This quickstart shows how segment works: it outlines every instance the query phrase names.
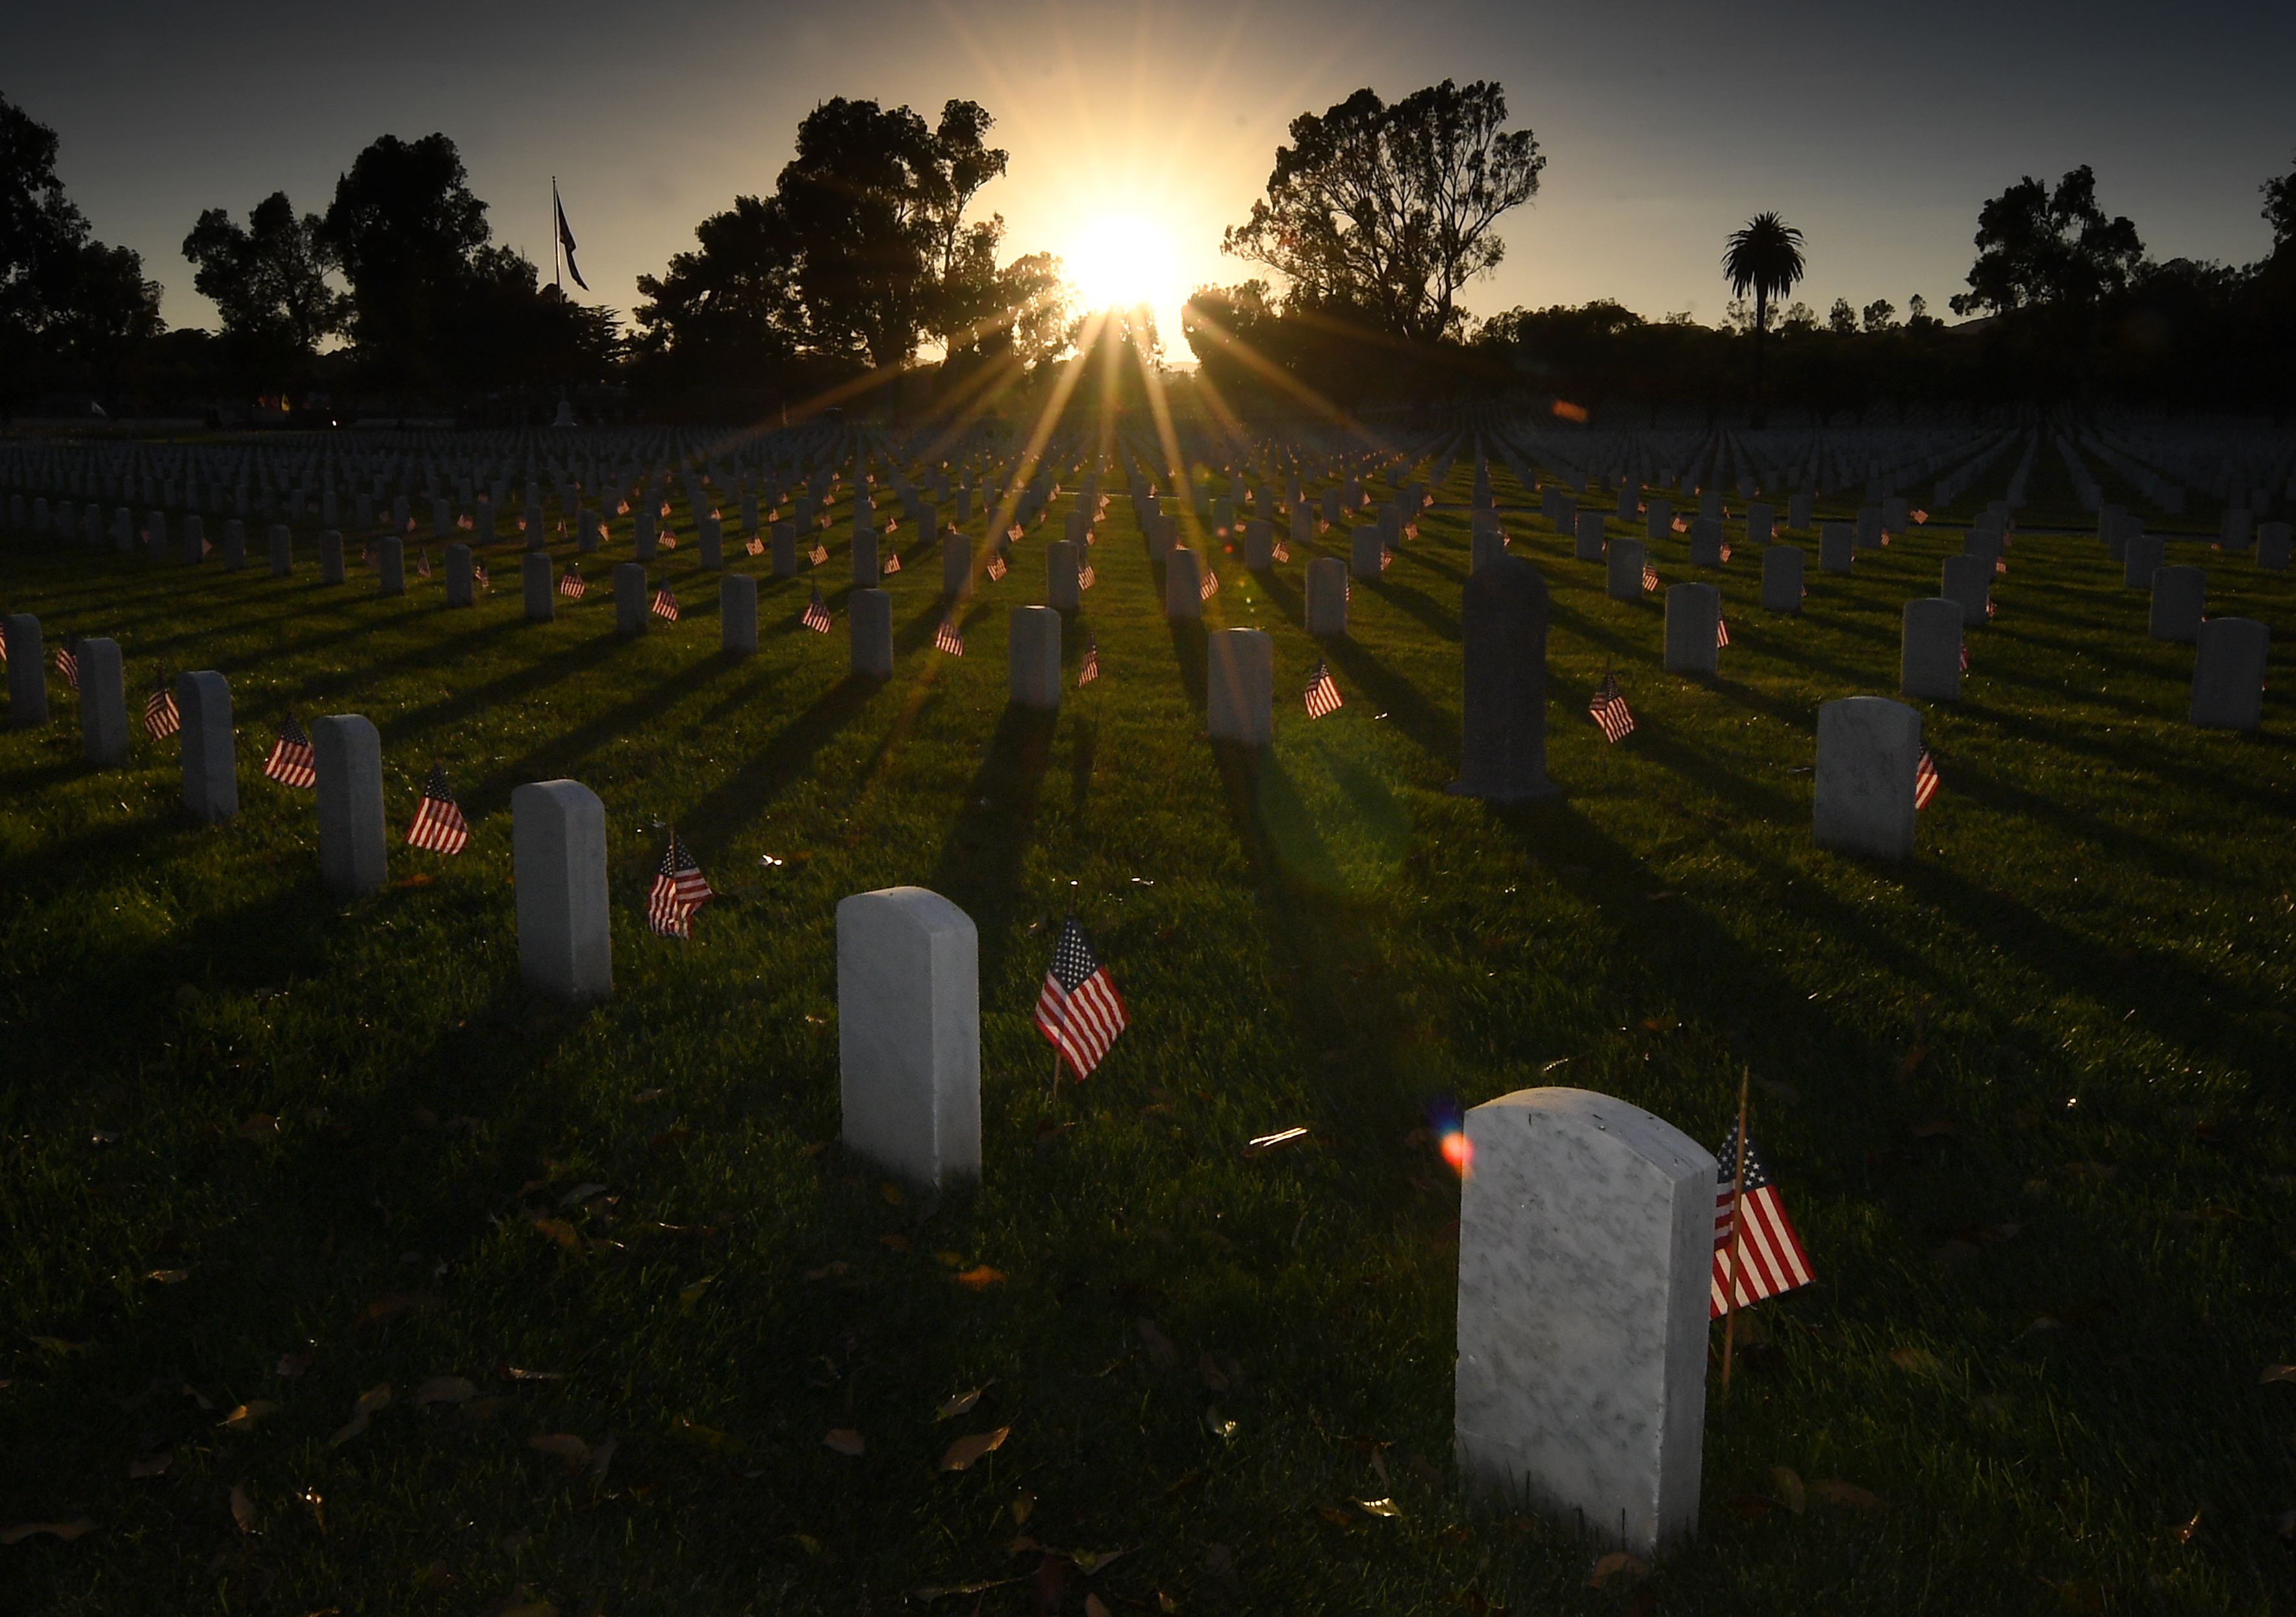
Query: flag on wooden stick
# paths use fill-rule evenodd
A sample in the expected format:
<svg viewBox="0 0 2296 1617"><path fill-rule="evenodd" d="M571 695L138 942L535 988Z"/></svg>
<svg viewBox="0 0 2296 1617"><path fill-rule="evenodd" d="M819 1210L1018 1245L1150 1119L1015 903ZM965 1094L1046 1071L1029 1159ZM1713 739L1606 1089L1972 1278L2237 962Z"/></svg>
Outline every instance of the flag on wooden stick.
<svg viewBox="0 0 2296 1617"><path fill-rule="evenodd" d="M316 771L312 745L307 733L291 713L283 719L274 745L262 769L266 776L291 787L308 789L315 785Z"/></svg>
<svg viewBox="0 0 2296 1617"><path fill-rule="evenodd" d="M1716 645L1718 649L1726 648L1731 644L1726 620L1718 613L1716 637Z"/></svg>
<svg viewBox="0 0 2296 1617"><path fill-rule="evenodd" d="M1713 1265L1710 1288L1710 1317L1721 1317L1734 1303L1740 1308L1810 1283L1813 1277L1805 1251L1784 1211L1775 1186L1759 1162L1740 1129L1734 1127L1719 1151ZM1742 1180L1738 1161L1743 1141Z"/></svg>
<svg viewBox="0 0 2296 1617"><path fill-rule="evenodd" d="M964 655L964 642L961 631L951 618L945 615L937 628L934 643L938 651L960 658Z"/></svg>
<svg viewBox="0 0 2296 1617"><path fill-rule="evenodd" d="M801 617L803 626L824 636L829 633L832 626L832 618L817 586L813 588L810 600Z"/></svg>
<svg viewBox="0 0 2296 1617"><path fill-rule="evenodd" d="M163 668L156 671L153 689L147 698L144 711L144 725L152 740L158 741L177 734L180 726L176 704Z"/></svg>
<svg viewBox="0 0 2296 1617"><path fill-rule="evenodd" d="M586 592L586 584L578 564L571 564L558 586L558 593L567 599L578 600L584 597Z"/></svg>
<svg viewBox="0 0 2296 1617"><path fill-rule="evenodd" d="M674 595L666 583L658 588L650 609L652 614L670 622L676 622L679 619L679 609Z"/></svg>
<svg viewBox="0 0 2296 1617"><path fill-rule="evenodd" d="M407 835L408 845L447 855L460 854L466 843L469 831L466 823L440 767L434 763L430 769Z"/></svg>
<svg viewBox="0 0 2296 1617"><path fill-rule="evenodd" d="M1924 749L1917 763L1915 788L1915 806L1917 812L1926 808L1936 794L1941 784L1941 777L1930 750Z"/></svg>
<svg viewBox="0 0 2296 1617"><path fill-rule="evenodd" d="M1319 661L1310 673L1303 697L1305 710L1310 719L1317 719L1337 710L1343 704L1341 695L1325 661Z"/></svg>
<svg viewBox="0 0 2296 1617"><path fill-rule="evenodd" d="M691 915L714 896L692 854L685 849L673 828L657 876L649 894L647 912L649 928L658 934L683 938L690 936Z"/></svg>
<svg viewBox="0 0 2296 1617"><path fill-rule="evenodd" d="M1062 927L1036 1006L1036 1027L1082 1079L1092 1071L1128 1022L1127 1007L1104 967L1098 962L1076 920L1070 916Z"/></svg>
<svg viewBox="0 0 2296 1617"><path fill-rule="evenodd" d="M1101 676L1095 640L1089 641L1082 661L1077 684L1079 688L1097 679Z"/></svg>
<svg viewBox="0 0 2296 1617"><path fill-rule="evenodd" d="M1615 743L1635 729L1636 724L1612 672L1606 671L1605 678L1594 693L1589 706L1590 716L1610 743Z"/></svg>

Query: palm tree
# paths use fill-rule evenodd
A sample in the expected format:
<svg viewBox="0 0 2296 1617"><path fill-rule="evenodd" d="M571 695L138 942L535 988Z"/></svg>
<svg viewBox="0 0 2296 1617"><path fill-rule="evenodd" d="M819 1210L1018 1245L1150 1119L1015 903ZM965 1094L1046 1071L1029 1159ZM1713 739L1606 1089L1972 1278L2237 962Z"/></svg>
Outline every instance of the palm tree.
<svg viewBox="0 0 2296 1617"><path fill-rule="evenodd" d="M1804 274L1803 235L1774 211L1764 211L1728 237L1722 264L1736 297L1742 298L1751 289L1755 298L1752 425L1762 426L1762 363L1768 314L1772 301L1786 297Z"/></svg>

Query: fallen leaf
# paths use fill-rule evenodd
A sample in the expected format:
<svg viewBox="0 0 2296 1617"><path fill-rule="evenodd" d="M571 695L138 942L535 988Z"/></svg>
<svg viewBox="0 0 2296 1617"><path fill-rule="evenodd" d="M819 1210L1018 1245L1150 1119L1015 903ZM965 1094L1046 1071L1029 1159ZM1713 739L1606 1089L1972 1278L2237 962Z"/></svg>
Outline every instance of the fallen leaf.
<svg viewBox="0 0 2296 1617"><path fill-rule="evenodd" d="M1649 1566L1627 1552L1614 1551L1602 1556L1595 1563L1587 1580L1588 1588L1602 1588L1614 1577L1630 1582L1638 1581L1649 1573Z"/></svg>
<svg viewBox="0 0 2296 1617"><path fill-rule="evenodd" d="M1382 1498L1356 1501L1359 1507L1366 1514L1376 1517L1388 1518L1399 1518L1401 1513L1391 1498Z"/></svg>
<svg viewBox="0 0 2296 1617"><path fill-rule="evenodd" d="M414 1401L419 1408L438 1403L460 1405L472 1398L477 1391L474 1382L458 1375L439 1375L426 1381L414 1392Z"/></svg>
<svg viewBox="0 0 2296 1617"><path fill-rule="evenodd" d="M985 1391L985 1387L976 1387L951 1397L940 1405L935 1416L936 1423L945 1421L968 1413L976 1406Z"/></svg>
<svg viewBox="0 0 2296 1617"><path fill-rule="evenodd" d="M1796 1472L1788 1466L1780 1465L1771 1468L1774 1486L1778 1502L1795 1514L1804 1514L1806 1507L1806 1493L1803 1482Z"/></svg>
<svg viewBox="0 0 2296 1617"><path fill-rule="evenodd" d="M850 1457L857 1457L865 1452L865 1441L862 1434L857 1431L846 1428L837 1428L827 1431L823 1440L824 1446L837 1453Z"/></svg>
<svg viewBox="0 0 2296 1617"><path fill-rule="evenodd" d="M2266 1384L2276 1382L2296 1382L2296 1365L2268 1365L2263 1367L2259 1378L2259 1384Z"/></svg>
<svg viewBox="0 0 2296 1617"><path fill-rule="evenodd" d="M1012 1512L1016 1528L1025 1524L1032 1512L1036 1501L1033 1496L1024 1490L1016 1494L1012 1505Z"/></svg>
<svg viewBox="0 0 2296 1617"><path fill-rule="evenodd" d="M351 1419L330 1438L328 1447L337 1447L362 1434L367 1430L373 1416L390 1404L392 1394L390 1383L383 1383L359 1395Z"/></svg>
<svg viewBox="0 0 2296 1617"><path fill-rule="evenodd" d="M690 1314L703 1295L718 1276L714 1274L704 1276L681 1290L679 1293L680 1309L682 1314Z"/></svg>
<svg viewBox="0 0 2296 1617"><path fill-rule="evenodd" d="M894 1252L907 1253L914 1252L914 1242L907 1236L897 1234L889 1234L879 1236L880 1244Z"/></svg>
<svg viewBox="0 0 2296 1617"><path fill-rule="evenodd" d="M575 1206L605 1192L609 1186L597 1183L586 1183L578 1186L560 1198L558 1205L564 1207Z"/></svg>
<svg viewBox="0 0 2296 1617"><path fill-rule="evenodd" d="M280 1406L272 1400L256 1399L242 1404L235 1408L222 1421L217 1424L219 1429L236 1431L249 1431L264 1417L277 1411Z"/></svg>
<svg viewBox="0 0 2296 1617"><path fill-rule="evenodd" d="M1004 1273L985 1263L955 1274L953 1277L957 1283L977 1291L984 1290L990 1286L1004 1283L1007 1277Z"/></svg>
<svg viewBox="0 0 2296 1617"><path fill-rule="evenodd" d="M678 1434L714 1452L729 1455L737 1455L742 1451L741 1443L726 1432L679 1417L675 1428Z"/></svg>
<svg viewBox="0 0 2296 1617"><path fill-rule="evenodd" d="M578 1470L590 1464L591 1448L586 1441L572 1433L550 1433L533 1436L529 1439L528 1446L536 1451L561 1460L570 1471Z"/></svg>
<svg viewBox="0 0 2296 1617"><path fill-rule="evenodd" d="M354 1331L365 1325L386 1319L402 1311L427 1309L438 1306L438 1298L428 1294L399 1293L387 1294L370 1304L354 1324Z"/></svg>
<svg viewBox="0 0 2296 1617"><path fill-rule="evenodd" d="M1838 1479L1822 1479L1809 1483L1809 1492L1825 1502L1869 1512L1879 1512L1886 1509L1886 1502L1867 1490Z"/></svg>
<svg viewBox="0 0 2296 1617"><path fill-rule="evenodd" d="M562 1381L568 1378L568 1373L527 1369L505 1364L501 1372L504 1379L513 1382L548 1382Z"/></svg>
<svg viewBox="0 0 2296 1617"><path fill-rule="evenodd" d="M2175 1531L2174 1536L2180 1545L2190 1543L2198 1531L2202 1519L2202 1514L2197 1510L2190 1519L2179 1525Z"/></svg>
<svg viewBox="0 0 2296 1617"><path fill-rule="evenodd" d="M1010 1427L1000 1427L990 1432L972 1434L956 1440L943 1455L938 1468L941 1472L962 1472L989 1453L1000 1449L1009 1434Z"/></svg>
<svg viewBox="0 0 2296 1617"><path fill-rule="evenodd" d="M234 1482L229 1493L229 1508L234 1520L241 1532L251 1535L255 1531L256 1511L254 1504L243 1482Z"/></svg>
<svg viewBox="0 0 2296 1617"><path fill-rule="evenodd" d="M1177 1361L1177 1350L1173 1343L1156 1326L1152 1320L1144 1317L1136 1321L1136 1328L1152 1359L1159 1365L1168 1366Z"/></svg>
<svg viewBox="0 0 2296 1617"><path fill-rule="evenodd" d="M1319 1515L1328 1523L1335 1526L1352 1531L1359 1525L1357 1519L1341 1507L1326 1505L1318 1505L1316 1508Z"/></svg>
<svg viewBox="0 0 2296 1617"><path fill-rule="evenodd" d="M582 1242L578 1234L568 1221L554 1218L542 1218L532 1220L532 1226L536 1230L550 1238L562 1248L578 1254L582 1249Z"/></svg>
<svg viewBox="0 0 2296 1617"><path fill-rule="evenodd" d="M1086 1617L1111 1617L1110 1608L1098 1598L1096 1595L1087 1592L1084 1607Z"/></svg>
<svg viewBox="0 0 2296 1617"><path fill-rule="evenodd" d="M1942 1367L1936 1356L1925 1349L1908 1347L1893 1350L1890 1355L1890 1361L1900 1369L1917 1374L1938 1374Z"/></svg>
<svg viewBox="0 0 2296 1617"><path fill-rule="evenodd" d="M175 1458L172 1450L162 1450L156 1453L138 1457L131 1461L127 1468L127 1475L132 1480L149 1478L164 1474Z"/></svg>
<svg viewBox="0 0 2296 1617"><path fill-rule="evenodd" d="M148 1280L165 1285L179 1284L188 1279L190 1270L178 1268L165 1268L149 1272L144 1277Z"/></svg>
<svg viewBox="0 0 2296 1617"><path fill-rule="evenodd" d="M47 1535L70 1542L94 1528L92 1519L82 1517L68 1522L55 1523L50 1522L25 1523L0 1529L0 1546L12 1546L34 1536Z"/></svg>
<svg viewBox="0 0 2296 1617"><path fill-rule="evenodd" d="M256 1113L250 1116L239 1126L237 1132L244 1139L256 1143L262 1143L275 1138L279 1133L278 1119L272 1114Z"/></svg>
<svg viewBox="0 0 2296 1617"><path fill-rule="evenodd" d="M304 1351L283 1353L280 1355L275 1366L275 1375L288 1379L299 1378L308 1371L314 1362L316 1355L315 1344L309 1344Z"/></svg>

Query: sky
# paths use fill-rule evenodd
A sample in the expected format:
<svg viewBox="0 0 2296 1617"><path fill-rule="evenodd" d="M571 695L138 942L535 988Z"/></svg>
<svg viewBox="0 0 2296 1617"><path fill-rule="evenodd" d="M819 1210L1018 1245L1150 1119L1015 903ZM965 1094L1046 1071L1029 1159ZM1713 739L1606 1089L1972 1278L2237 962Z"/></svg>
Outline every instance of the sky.
<svg viewBox="0 0 2296 1617"><path fill-rule="evenodd" d="M1221 227L1245 218L1292 119L1368 86L1390 100L1441 79L1495 78L1548 159L1536 201L1503 219L1504 263L1463 297L1473 314L1610 297L1652 318L1675 310L1718 323L1727 296L1718 266L1724 236L1756 211L1775 208L1806 234L1808 275L1797 294L1816 309L1924 294L1936 315L1967 275L1978 208L2017 178L2092 164L2106 210L2133 218L2152 255L2251 262L2269 249L2258 185L2296 164L2296 105L2284 75L2296 53L2296 5L2246 0L1876 5L1439 0L1373 6L1352 0L793 4L657 0L644 6L419 0L362 8L264 0L77 0L70 5L5 0L0 92L61 135L60 174L101 238L141 251L171 325L213 324L179 246L201 209L246 210L275 189L322 212L338 176L375 135L446 133L457 143L496 234L549 271L549 185L557 176L594 299L627 315L639 274L659 272L705 215L772 187L804 112L833 94L910 104L931 119L952 96L981 102L1012 163L975 204L1006 219L1005 256L1045 249L1076 259L1148 267L1167 343L1180 351L1177 306L1189 287L1258 273L1218 250Z"/></svg>

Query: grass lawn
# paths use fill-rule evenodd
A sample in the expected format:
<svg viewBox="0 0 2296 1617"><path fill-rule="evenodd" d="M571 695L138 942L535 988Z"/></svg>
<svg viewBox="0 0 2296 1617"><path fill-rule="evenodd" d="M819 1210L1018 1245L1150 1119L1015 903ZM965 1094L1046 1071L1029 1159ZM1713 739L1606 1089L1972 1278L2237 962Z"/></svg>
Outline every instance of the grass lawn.
<svg viewBox="0 0 2296 1617"><path fill-rule="evenodd" d="M1918 528L1839 579L1816 571L1799 618L1761 613L1749 546L1721 574L1732 642L1715 683L1662 676L1658 598L1626 606L1534 516L1507 521L1553 589L1548 759L1562 800L1504 813L1454 797L1468 458L1383 579L1354 586L1349 637L1318 647L1301 628L1303 554L1261 579L1225 555L1207 618L1275 638L1276 744L1254 765L1206 743L1201 636L1167 625L1144 542L1118 494L1066 659L1096 638L1103 676L1043 722L1005 707L1005 611L1042 598L1044 528L964 611L964 659L936 653L938 562L918 551L890 581L899 665L884 686L846 679L844 513L827 567L834 634L797 627L810 581L762 579L758 655L719 655L715 589L689 542L659 564L685 616L618 641L603 562L627 557L627 524L553 625L522 621L511 548L474 611L447 611L440 580L322 586L311 541L291 579L0 541L0 606L122 644L135 705L159 663L226 673L239 718L241 817L214 829L182 818L173 743L91 773L62 683L45 731L0 733L0 1523L92 1522L0 1547L0 1607L37 1613L1357 1612L2267 1612L2296 1596L2296 1387L2258 1379L2296 1354L2296 1139L2291 1136L2296 780L2285 694L2253 736L2186 728L2191 649L2146 640L2144 601L2089 537L2020 538L1959 705L1925 716L1945 784L1904 867L1814 851L1809 776L1820 701L1895 689L1902 603L1931 593L1958 530ZM1718 1145L1750 1065L1757 1137L1820 1280L1750 1315L1731 1400L1710 1390L1700 1539L1644 1580L1588 1578L1600 1550L1560 1523L1469 1511L1456 1496L1449 1452L1457 1187L1428 1130L1447 1108L1547 1082L1620 1095ZM846 893L907 882L946 893L980 925L986 1183L931 1206L839 1152L833 906ZM565 776L606 800L615 900L615 997L578 1014L530 1000L516 974L507 800L516 784ZM319 886L313 800L259 775L276 720L351 710L382 731L393 882L350 904ZM1089 1081L1059 1087L1029 1017L1060 918L1075 910L1131 1005L1133 1025ZM646 932L642 905L672 819L720 894L684 945ZM2210 562L2210 606L2296 636L2291 579L2180 541L2169 558ZM398 846L430 764L444 764L473 828L459 859ZM1615 669L1641 728L1606 746L1584 703ZM1298 695L1324 655L1347 706L1311 725ZM936 1469L958 1439L1004 1432L967 1470ZM1652 547L1667 583L1690 577L1680 537ZM1247 1140L1297 1126L1307 1141L1254 1156ZM1495 462L1502 505L1536 505Z"/></svg>

